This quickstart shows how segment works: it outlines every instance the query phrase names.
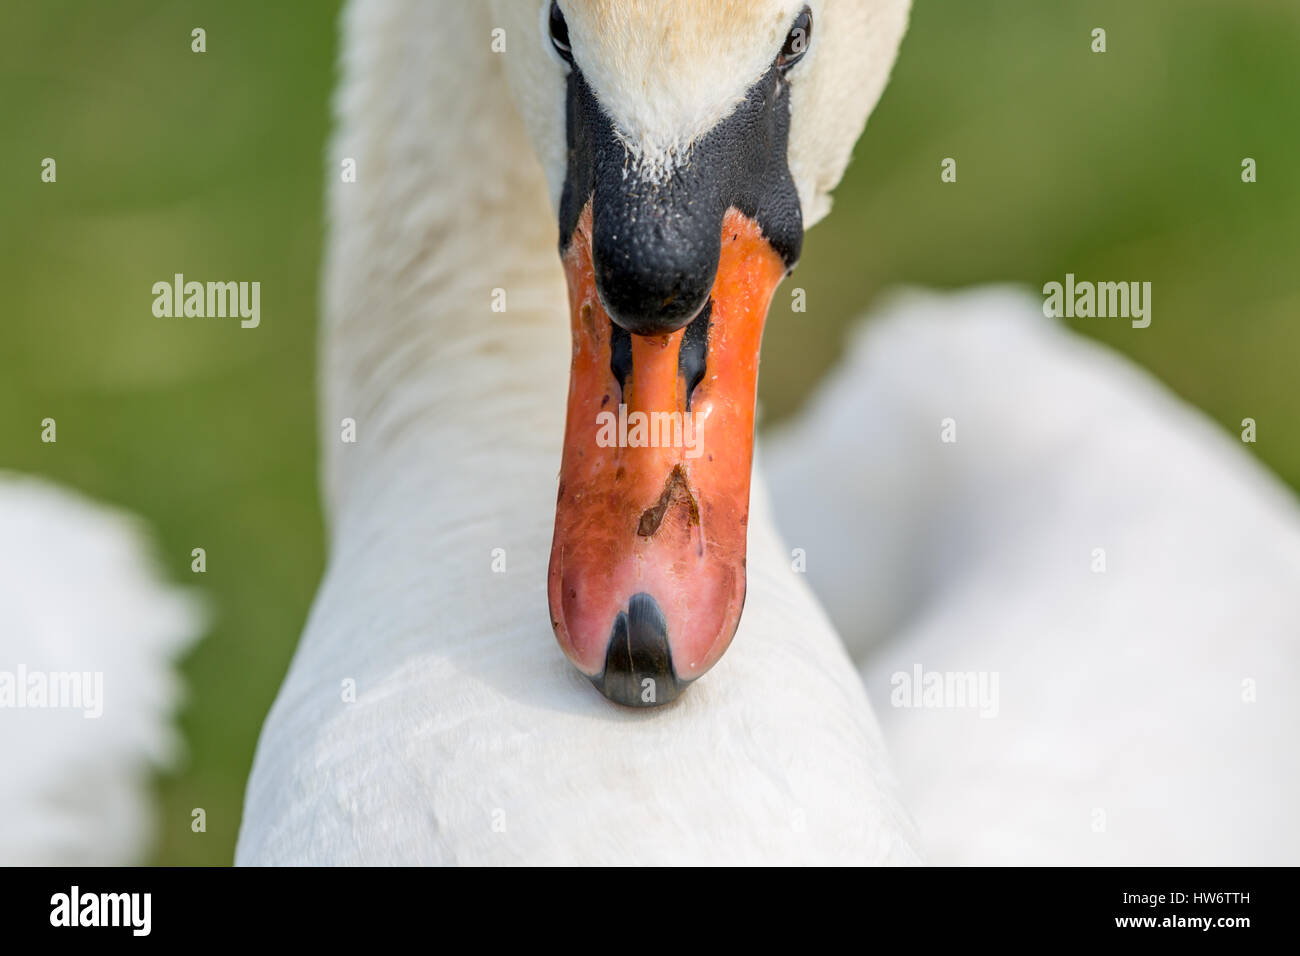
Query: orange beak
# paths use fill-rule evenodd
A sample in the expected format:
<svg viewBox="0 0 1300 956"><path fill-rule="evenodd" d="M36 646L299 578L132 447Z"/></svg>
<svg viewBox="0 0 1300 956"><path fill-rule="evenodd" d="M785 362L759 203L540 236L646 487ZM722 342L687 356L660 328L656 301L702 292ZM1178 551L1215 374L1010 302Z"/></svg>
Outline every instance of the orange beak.
<svg viewBox="0 0 1300 956"><path fill-rule="evenodd" d="M593 272L591 203L586 204L564 258L570 300L573 352L566 427L548 585L551 618L559 643L573 663L610 699L635 707L668 702L721 658L737 629L745 597L745 557L758 364L762 331L770 300L788 268L753 220L732 208L724 216L719 264L708 305L688 326L666 335L635 336L614 325L599 298Z"/></svg>

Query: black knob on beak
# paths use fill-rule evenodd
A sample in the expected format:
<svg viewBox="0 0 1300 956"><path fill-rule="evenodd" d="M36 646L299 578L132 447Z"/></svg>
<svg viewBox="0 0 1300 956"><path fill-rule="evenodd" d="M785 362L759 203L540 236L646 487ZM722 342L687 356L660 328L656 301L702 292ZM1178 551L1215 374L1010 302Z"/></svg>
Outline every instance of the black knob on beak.
<svg viewBox="0 0 1300 956"><path fill-rule="evenodd" d="M719 263L723 207L708 196L677 196L674 187L643 184L607 194L597 186L593 203L592 257L598 294L613 323L633 334L649 336L674 332L690 323L703 309L711 292Z"/></svg>
<svg viewBox="0 0 1300 956"><path fill-rule="evenodd" d="M562 255L574 237L582 211L590 201L593 221L590 238L596 290L611 320L629 333L645 336L677 332L699 315L712 293L721 252L723 220L732 208L758 221L767 240L790 267L797 260L802 241L802 218L799 199L786 159L790 114L784 76L774 63L729 115L686 148L647 158L631 149L625 136L619 134L576 65L569 73L566 111L568 169L560 200L560 248Z"/></svg>

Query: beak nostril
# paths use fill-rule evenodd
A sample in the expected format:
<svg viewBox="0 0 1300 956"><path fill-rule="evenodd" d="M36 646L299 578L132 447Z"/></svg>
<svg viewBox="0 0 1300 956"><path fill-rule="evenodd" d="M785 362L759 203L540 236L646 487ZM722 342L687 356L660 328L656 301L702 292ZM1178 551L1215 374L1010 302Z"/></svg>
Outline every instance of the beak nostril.
<svg viewBox="0 0 1300 956"><path fill-rule="evenodd" d="M688 683L676 678L667 633L667 624L659 605L650 594L639 593L632 596L627 610L619 612L612 627L603 671L591 680L604 696L617 703L633 707L650 707L669 702L678 697Z"/></svg>
<svg viewBox="0 0 1300 956"><path fill-rule="evenodd" d="M610 346L611 352L610 365L611 371L619 385L622 393L626 396L628 382L632 375L633 365L632 347L630 333L625 329L611 321L610 338Z"/></svg>
<svg viewBox="0 0 1300 956"><path fill-rule="evenodd" d="M685 380L686 408L689 412L692 407L692 399L695 389L703 379L706 371L708 342L711 324L712 300L711 298L698 315L687 327L681 343L679 355L679 374Z"/></svg>

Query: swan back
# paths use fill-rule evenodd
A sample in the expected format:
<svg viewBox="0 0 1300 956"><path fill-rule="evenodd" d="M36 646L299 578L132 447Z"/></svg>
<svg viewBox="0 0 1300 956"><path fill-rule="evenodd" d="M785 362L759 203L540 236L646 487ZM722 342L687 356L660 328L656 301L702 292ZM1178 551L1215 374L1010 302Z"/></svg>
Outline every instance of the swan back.
<svg viewBox="0 0 1300 956"><path fill-rule="evenodd" d="M1281 864L1300 854L1300 831L1292 809L1300 798L1300 757L1289 741L1300 721L1300 513L1293 495L1238 442L1123 358L1043 317L1040 301L1019 290L988 288L950 294L914 293L896 299L856 335L845 360L806 411L769 444L767 461L780 522L808 555L808 574L859 661L932 861L949 863L1094 864ZM916 706L917 667L925 674L980 675L997 682L993 706Z"/></svg>

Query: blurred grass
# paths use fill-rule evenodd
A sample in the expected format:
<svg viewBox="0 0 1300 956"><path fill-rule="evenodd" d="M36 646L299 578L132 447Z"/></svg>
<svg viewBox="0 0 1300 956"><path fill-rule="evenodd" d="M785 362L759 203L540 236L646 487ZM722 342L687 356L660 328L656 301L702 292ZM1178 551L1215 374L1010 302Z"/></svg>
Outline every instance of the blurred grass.
<svg viewBox="0 0 1300 956"><path fill-rule="evenodd" d="M985 281L1019 281L1035 289L1072 271L1080 279L1152 281L1153 325L1140 331L1113 319L1074 320L1074 327L1128 354L1235 433L1246 416L1259 422L1258 455L1295 486L1300 481L1300 420L1296 415L1294 361L1300 350L1300 122L1300 5L1290 0L1171 0L1070 2L919 0L892 81L858 148L830 219L810 232L794 283L808 288L808 311L819 319L817 335L808 336L808 315L773 316L765 346L782 359L763 363L763 388L776 412L787 411L832 362L842 340L819 321L829 311L839 325L885 288L903 282L950 288ZM1241 159L1250 156L1258 162L1258 183L1241 183ZM940 163L945 156L957 159L957 183L940 182ZM1091 29L1107 29L1107 53L1090 52Z"/></svg>
<svg viewBox="0 0 1300 956"><path fill-rule="evenodd" d="M177 864L230 862L256 735L287 665L322 567L322 539L315 482L314 373L317 266L322 234L321 196L336 13L331 4L153 2L9 4L0 31L0 103L4 104L5 148L0 151L0 283L7 308L0 351L0 467L44 474L143 515L158 532L161 560L177 581L200 584L217 612L214 628L184 664L190 699L181 721L189 752L182 768L163 783L157 861ZM150 286L177 271L199 280L257 279L262 285L260 328L244 331L234 319L155 320ZM58 444L41 444L37 428L46 415L58 420ZM46 155L57 160L57 184L42 184L38 170ZM207 548L207 574L190 573L193 547ZM190 811L207 810L207 833L190 832ZM191 53L190 31L207 30L207 53Z"/></svg>
<svg viewBox="0 0 1300 956"><path fill-rule="evenodd" d="M0 158L0 275L7 311L0 335L0 467L43 474L143 515L158 532L161 559L176 580L201 583L218 613L213 631L185 662L187 762L161 785L162 826L155 861L172 864L229 862L256 736L292 653L323 564L315 469L314 334L324 161L337 18L335 3L80 1L7 6L0 31L0 92L5 132ZM774 313L767 335L762 391L770 415L788 413L835 358L844 328L885 288L904 282L946 287L1014 279L1035 288L1070 271L1082 278L1152 281L1153 323L1143 331L1116 320L1076 320L1075 326L1130 355L1235 433L1246 415L1259 421L1258 455L1293 485L1300 485L1300 419L1294 406L1295 356L1300 353L1300 188L1300 5L1291 0L1165 0L1044 3L1040 0L920 0L892 82L860 145L830 219L810 233L794 284L808 289L808 314ZM252 332L229 320L154 320L150 286L178 271L197 279L256 279L262 283L262 325ZM1241 184L1240 161L1248 155L1259 163L1259 183ZM1091 54L1089 33L1097 25L1108 31L1108 53ZM58 162L58 184L40 183L40 163L48 155ZM58 444L39 442L40 420L58 419ZM209 552L206 576L188 570L193 547ZM207 53L190 53L190 30L207 29ZM958 183L938 179L943 157L957 159ZM207 833L189 831L193 807L207 809Z"/></svg>

